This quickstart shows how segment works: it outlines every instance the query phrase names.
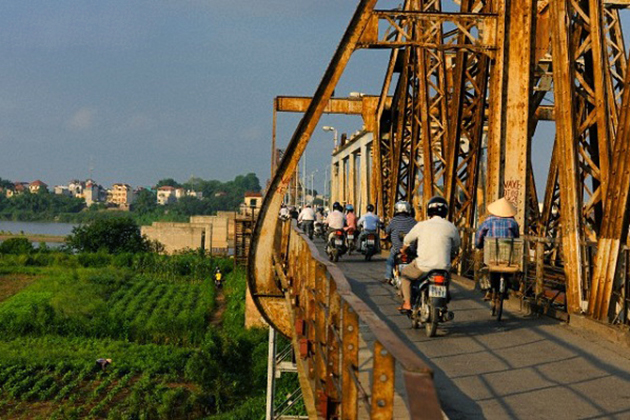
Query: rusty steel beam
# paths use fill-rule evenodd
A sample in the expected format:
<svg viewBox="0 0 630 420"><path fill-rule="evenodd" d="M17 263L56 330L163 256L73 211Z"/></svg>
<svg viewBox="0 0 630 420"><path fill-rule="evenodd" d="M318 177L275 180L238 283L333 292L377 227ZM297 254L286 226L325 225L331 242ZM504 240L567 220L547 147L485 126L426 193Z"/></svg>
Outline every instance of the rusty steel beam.
<svg viewBox="0 0 630 420"><path fill-rule="evenodd" d="M352 54L356 48L360 37L371 16L377 0L362 0L359 4L310 104L291 139L264 198L263 203L253 236L248 263L248 283L254 297L254 302L265 319L285 335L290 335L291 327L288 323L289 317L280 299L256 297L281 293L276 283L270 263L279 211L285 193L293 173L315 129Z"/></svg>
<svg viewBox="0 0 630 420"><path fill-rule="evenodd" d="M610 190L606 198L605 207L607 211L604 215L600 237L598 241L598 247L589 305L589 312L595 319L604 320L608 318L613 286L618 267L621 246L628 236L628 227L630 216L630 93L627 89L624 93L619 122L619 128L614 146L613 154L612 167L610 174ZM630 84L630 73L627 73L626 85Z"/></svg>
<svg viewBox="0 0 630 420"><path fill-rule="evenodd" d="M574 119L576 112L573 71L570 60L571 54L569 29L566 19L569 13L566 1L562 0L550 3L553 60L554 87L558 151L557 161L559 168L558 175L561 206L561 220L563 251L565 262L567 305L569 311L575 313L580 311L583 307L582 302L584 301L582 293L583 281L582 250L581 246L584 235L582 220L582 185L578 178L580 171L578 159L577 128Z"/></svg>

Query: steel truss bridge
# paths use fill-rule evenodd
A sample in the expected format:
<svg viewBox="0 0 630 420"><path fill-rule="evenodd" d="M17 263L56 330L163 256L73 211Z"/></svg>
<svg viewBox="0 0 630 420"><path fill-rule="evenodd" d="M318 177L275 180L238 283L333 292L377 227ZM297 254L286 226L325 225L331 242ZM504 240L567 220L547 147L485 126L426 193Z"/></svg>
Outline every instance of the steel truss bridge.
<svg viewBox="0 0 630 420"><path fill-rule="evenodd" d="M279 332L291 338L298 357L298 371L309 417L357 419L357 401L363 400L372 418L392 418L395 365L400 367L407 389L417 397L407 403L412 418L440 418L440 408L430 370L353 291L338 268L318 258L315 248L287 224L279 224L277 215L297 165L323 112L336 112L362 114L366 129L373 133L370 194L379 214L391 217L393 204L400 199L412 202L421 218L426 202L436 194L450 201L452 221L461 229L463 241L457 262L459 273L470 274L474 269L471 235L484 211L484 205L505 195L519 210L517 217L530 247L531 300L537 304L561 293L567 317L580 315L601 323L628 327L629 310L628 253L627 246L630 204L630 91L624 89L630 82L620 16L629 0L458 0L407 0L400 4L391 1L361 0L314 95L297 107L305 113L275 169L254 233L248 264L248 280L252 298L266 321ZM352 54L359 49L390 49L381 93L361 100L361 107L331 97ZM538 197L532 167L532 140L540 120L554 121L556 130L544 196ZM371 389L366 391L357 376L359 322L374 334Z"/></svg>

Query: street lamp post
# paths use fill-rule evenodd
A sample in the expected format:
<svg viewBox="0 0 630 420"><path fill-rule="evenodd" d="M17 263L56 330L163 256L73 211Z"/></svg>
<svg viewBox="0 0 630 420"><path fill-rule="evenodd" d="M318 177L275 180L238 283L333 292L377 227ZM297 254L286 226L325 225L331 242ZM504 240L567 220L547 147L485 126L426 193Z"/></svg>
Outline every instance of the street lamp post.
<svg viewBox="0 0 630 420"><path fill-rule="evenodd" d="M333 136L334 146L336 148L338 144L337 145L338 139L338 132L336 128L331 126L323 126L322 129L324 131L330 132L332 131L333 132Z"/></svg>

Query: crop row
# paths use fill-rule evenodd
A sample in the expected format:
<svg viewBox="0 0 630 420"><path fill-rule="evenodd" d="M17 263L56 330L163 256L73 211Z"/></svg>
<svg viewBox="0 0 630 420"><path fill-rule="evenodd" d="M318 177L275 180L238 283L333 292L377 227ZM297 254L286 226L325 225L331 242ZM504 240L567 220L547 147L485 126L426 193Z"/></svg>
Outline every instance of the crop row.
<svg viewBox="0 0 630 420"><path fill-rule="evenodd" d="M150 374L143 374L112 369L105 372L87 368L77 372L70 370L64 373L62 368L37 370L36 368L19 367L12 370L11 378L0 389L0 418L27 418L32 403L49 401L48 412L42 414L47 418L54 419L77 418L95 419L100 418L153 418L158 419L197 418L202 411L199 394L194 385L178 383L168 384L162 376L158 377ZM4 372L8 369L0 369L0 373Z"/></svg>

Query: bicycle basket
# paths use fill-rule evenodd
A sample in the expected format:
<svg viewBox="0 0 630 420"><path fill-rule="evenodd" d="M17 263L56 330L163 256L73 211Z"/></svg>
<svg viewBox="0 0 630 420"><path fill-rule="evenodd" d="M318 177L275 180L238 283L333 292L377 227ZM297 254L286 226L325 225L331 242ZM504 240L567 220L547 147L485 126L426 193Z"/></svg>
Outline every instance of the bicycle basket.
<svg viewBox="0 0 630 420"><path fill-rule="evenodd" d="M512 238L485 238L484 243L484 262L489 268L489 272L518 272L522 271L524 243L522 239Z"/></svg>

